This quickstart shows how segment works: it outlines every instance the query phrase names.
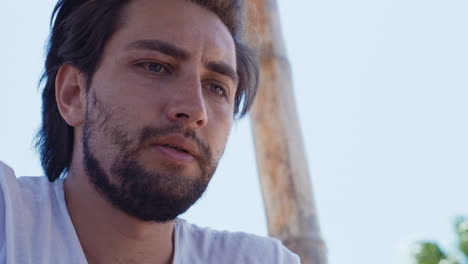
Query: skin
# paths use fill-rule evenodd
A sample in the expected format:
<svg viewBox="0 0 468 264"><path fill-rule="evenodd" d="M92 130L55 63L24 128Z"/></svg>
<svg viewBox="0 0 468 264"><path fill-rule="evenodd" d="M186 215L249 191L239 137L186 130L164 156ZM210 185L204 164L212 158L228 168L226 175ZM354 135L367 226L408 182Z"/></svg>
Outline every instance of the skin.
<svg viewBox="0 0 468 264"><path fill-rule="evenodd" d="M62 65L56 78L56 98L60 113L68 124L73 127L75 132L73 158L64 187L67 207L84 252L89 263L172 263L174 248L174 221L165 222L143 221L130 216L116 208L96 190L89 180L83 162L82 136L87 111L98 115L92 101L96 98L104 107L118 111L120 125L125 127L127 134L136 138L141 128L147 126L167 126L177 124L185 129L194 131L197 137L209 147L215 160L219 160L224 150L233 120L234 97L238 81L228 76L225 71L210 67L213 63L222 65L226 68L236 69L236 59L234 42L227 28L214 13L183 0L134 0L126 7L123 26L113 35L106 45L102 59L92 80L92 85L87 92L87 76L71 65ZM200 166L195 160L183 161L155 148L148 147L140 152L136 158L140 165L151 171L164 170L169 164L177 165L182 176L189 178L200 174ZM118 155L118 150L103 131L95 130L92 136L91 146L97 159L112 179L111 166L112 158ZM186 56L172 56L145 46L131 44L141 40L156 40L173 45L184 51Z"/></svg>

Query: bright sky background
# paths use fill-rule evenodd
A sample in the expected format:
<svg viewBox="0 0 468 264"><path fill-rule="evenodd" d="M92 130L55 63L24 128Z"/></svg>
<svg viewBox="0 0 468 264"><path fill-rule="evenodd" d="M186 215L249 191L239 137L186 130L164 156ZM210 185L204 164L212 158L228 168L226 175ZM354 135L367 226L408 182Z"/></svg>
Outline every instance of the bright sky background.
<svg viewBox="0 0 468 264"><path fill-rule="evenodd" d="M404 263L408 245L413 240L425 238L441 240L446 248L454 244L452 221L455 214L468 214L467 192L468 180L468 41L468 2L460 0L370 0L295 1L279 0L286 45L294 73L295 93L323 235L328 245L330 263L391 264ZM49 32L48 21L55 0L17 1L2 1L0 12L0 74L2 81L0 92L0 159L13 167L18 175L42 175L37 153L32 149L32 139L40 123L40 97L37 91L37 83L42 69L44 42ZM206 195L184 217L198 224L219 229L239 230L266 236L266 225L257 173L249 120L245 119L234 127L227 151Z"/></svg>

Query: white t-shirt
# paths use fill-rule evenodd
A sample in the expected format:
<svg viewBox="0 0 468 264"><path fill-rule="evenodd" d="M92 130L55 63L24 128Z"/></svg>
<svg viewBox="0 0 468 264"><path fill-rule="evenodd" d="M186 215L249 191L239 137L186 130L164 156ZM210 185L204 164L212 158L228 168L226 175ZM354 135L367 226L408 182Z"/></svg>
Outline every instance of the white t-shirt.
<svg viewBox="0 0 468 264"><path fill-rule="evenodd" d="M68 212L64 198L63 185L63 180L59 179L52 183L45 177L16 177L12 169L0 161L0 263L17 264L86 264L87 262ZM176 219L175 230L175 241L174 264L232 264L237 263L255 264L259 263L276 264L293 264L300 263L299 257L284 247L279 240L238 232L217 231L206 228L200 228L181 219Z"/></svg>

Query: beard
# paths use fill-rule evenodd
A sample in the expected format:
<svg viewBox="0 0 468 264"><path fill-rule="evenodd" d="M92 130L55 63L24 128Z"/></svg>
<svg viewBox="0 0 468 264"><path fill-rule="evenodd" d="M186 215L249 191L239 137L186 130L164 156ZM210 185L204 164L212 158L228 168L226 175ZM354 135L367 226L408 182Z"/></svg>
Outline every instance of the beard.
<svg viewBox="0 0 468 264"><path fill-rule="evenodd" d="M83 161L86 173L97 191L115 207L130 216L144 221L165 222L173 220L192 206L203 194L216 169L218 160L213 160L210 148L197 137L194 131L184 129L179 125L173 125L165 127L145 127L141 131L138 139L132 139L125 130L123 126L119 126L117 120L118 115L114 114L112 110L103 108L94 95L94 118L91 117L91 112L87 111L82 140L83 154ZM197 145L200 152L196 159L200 169L199 175L183 175L184 166L160 163L157 171L149 170L140 164L136 158L149 146L146 142L168 134L178 134L190 139ZM116 156L111 160L109 173L105 170L95 155L96 148L91 144L95 141L94 137L98 129L106 136L110 138L113 146L117 146Z"/></svg>

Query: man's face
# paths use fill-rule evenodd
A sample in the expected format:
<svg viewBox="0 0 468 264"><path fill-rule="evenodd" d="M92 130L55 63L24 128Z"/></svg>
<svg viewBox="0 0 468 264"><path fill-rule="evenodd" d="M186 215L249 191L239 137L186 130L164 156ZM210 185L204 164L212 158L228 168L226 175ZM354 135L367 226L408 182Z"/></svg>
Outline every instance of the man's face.
<svg viewBox="0 0 468 264"><path fill-rule="evenodd" d="M123 26L109 39L87 95L87 111L82 140L85 169L98 191L124 212L140 219L162 222L173 219L186 210L202 195L224 150L233 119L234 100L237 86L235 46L230 33L218 17L209 11L184 0L134 0L127 6L123 15Z"/></svg>

